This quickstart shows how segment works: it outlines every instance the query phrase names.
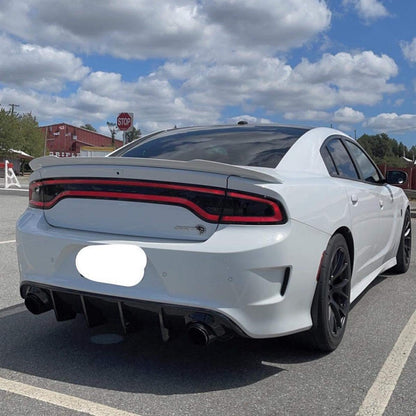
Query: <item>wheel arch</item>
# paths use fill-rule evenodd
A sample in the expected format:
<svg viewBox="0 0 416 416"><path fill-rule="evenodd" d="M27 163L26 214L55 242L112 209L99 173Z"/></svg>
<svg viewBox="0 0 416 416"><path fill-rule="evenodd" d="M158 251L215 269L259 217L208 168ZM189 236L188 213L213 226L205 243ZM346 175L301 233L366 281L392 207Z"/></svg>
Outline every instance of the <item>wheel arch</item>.
<svg viewBox="0 0 416 416"><path fill-rule="evenodd" d="M351 273L353 272L354 262L354 242L352 234L349 228L345 226L339 228L335 231L333 235L337 234L341 234L345 239L348 247L350 257L351 267Z"/></svg>

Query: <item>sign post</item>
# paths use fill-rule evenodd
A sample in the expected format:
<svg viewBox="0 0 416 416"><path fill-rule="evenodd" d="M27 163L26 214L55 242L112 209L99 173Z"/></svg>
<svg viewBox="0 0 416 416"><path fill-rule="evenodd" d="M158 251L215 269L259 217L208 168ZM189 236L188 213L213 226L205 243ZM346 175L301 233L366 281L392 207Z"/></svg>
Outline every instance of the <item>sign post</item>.
<svg viewBox="0 0 416 416"><path fill-rule="evenodd" d="M125 133L131 131L133 128L133 120L134 114L132 113L123 112L118 115L117 120L117 126L120 131L123 131L123 144L125 144L126 140Z"/></svg>

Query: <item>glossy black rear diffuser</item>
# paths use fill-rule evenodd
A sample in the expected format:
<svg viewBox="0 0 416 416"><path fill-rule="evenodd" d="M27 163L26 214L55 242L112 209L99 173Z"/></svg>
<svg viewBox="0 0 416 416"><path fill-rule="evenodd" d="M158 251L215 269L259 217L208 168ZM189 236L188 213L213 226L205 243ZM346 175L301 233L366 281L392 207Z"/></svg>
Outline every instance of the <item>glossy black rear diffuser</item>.
<svg viewBox="0 0 416 416"><path fill-rule="evenodd" d="M176 305L94 294L29 282L23 282L20 288L21 297L26 299L32 289L45 291L50 297L55 316L57 321L64 321L74 319L78 313L84 315L88 327L94 327L109 324L118 324L121 330L125 334L136 331L144 327L155 326L159 325L163 341L167 341L173 333L184 331L191 322L207 322L214 327L218 326L226 329L227 335L234 334L244 337L248 337L238 326L227 317L218 312L199 308Z"/></svg>

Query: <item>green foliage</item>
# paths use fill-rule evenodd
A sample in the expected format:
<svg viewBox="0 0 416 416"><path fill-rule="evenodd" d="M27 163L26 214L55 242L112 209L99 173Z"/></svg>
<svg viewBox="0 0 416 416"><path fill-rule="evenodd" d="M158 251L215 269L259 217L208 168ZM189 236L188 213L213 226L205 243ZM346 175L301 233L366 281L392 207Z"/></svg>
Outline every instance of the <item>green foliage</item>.
<svg viewBox="0 0 416 416"><path fill-rule="evenodd" d="M9 156L9 151L19 139L17 125L17 118L9 114L11 113L0 108L0 156Z"/></svg>
<svg viewBox="0 0 416 416"><path fill-rule="evenodd" d="M87 123L84 125L82 125L79 127L85 129L95 132L97 131L91 124Z"/></svg>
<svg viewBox="0 0 416 416"><path fill-rule="evenodd" d="M126 138L126 143L129 143L141 137L141 131L140 129L136 129L133 125L133 129L129 132L127 132L125 136Z"/></svg>
<svg viewBox="0 0 416 416"><path fill-rule="evenodd" d="M391 157L388 157L384 159L383 163L380 163L380 165L382 164L386 164L386 166L390 167L403 168L407 167L408 163L402 158L395 156Z"/></svg>
<svg viewBox="0 0 416 416"><path fill-rule="evenodd" d="M21 150L35 157L43 155L44 147L44 138L41 130L35 117L32 116L32 114L24 114L19 118L21 141L21 145L19 150Z"/></svg>
<svg viewBox="0 0 416 416"><path fill-rule="evenodd" d="M33 117L30 113L21 115L0 109L0 156L10 157L10 149L23 151L35 157L39 156L43 154L43 146L44 142L42 134L35 117Z"/></svg>
<svg viewBox="0 0 416 416"><path fill-rule="evenodd" d="M387 134L383 133L382 134L372 135L363 134L357 141L366 151L378 165L386 164L391 167L407 167L407 162L401 157L404 156L409 157L411 160L412 156L411 153L403 143L399 142L395 139L389 137ZM414 154L416 157L416 148L414 145L411 149L415 148Z"/></svg>

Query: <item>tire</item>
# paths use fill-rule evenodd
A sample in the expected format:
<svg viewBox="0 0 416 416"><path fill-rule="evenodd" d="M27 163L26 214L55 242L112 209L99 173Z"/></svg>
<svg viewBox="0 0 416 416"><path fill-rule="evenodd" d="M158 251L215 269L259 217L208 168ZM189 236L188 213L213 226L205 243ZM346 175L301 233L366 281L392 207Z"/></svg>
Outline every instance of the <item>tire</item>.
<svg viewBox="0 0 416 416"><path fill-rule="evenodd" d="M342 340L345 331L350 305L351 267L349 250L344 237L339 234L335 234L330 240L322 258L318 282L313 301L312 308L312 315L313 325L310 331L312 347L323 352L330 352L336 349Z"/></svg>
<svg viewBox="0 0 416 416"><path fill-rule="evenodd" d="M391 270L391 272L398 274L406 273L409 269L411 258L411 246L412 242L411 229L411 218L409 210L406 210L400 241L400 243L396 257L397 263Z"/></svg>

